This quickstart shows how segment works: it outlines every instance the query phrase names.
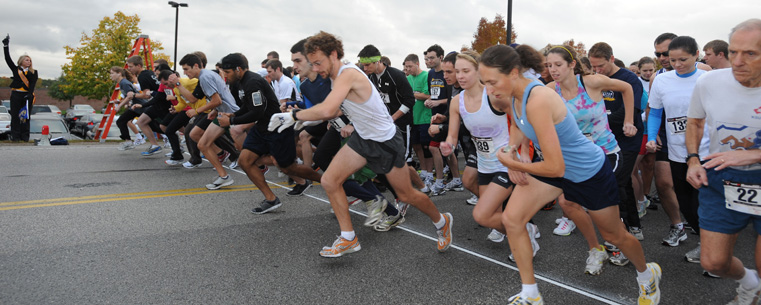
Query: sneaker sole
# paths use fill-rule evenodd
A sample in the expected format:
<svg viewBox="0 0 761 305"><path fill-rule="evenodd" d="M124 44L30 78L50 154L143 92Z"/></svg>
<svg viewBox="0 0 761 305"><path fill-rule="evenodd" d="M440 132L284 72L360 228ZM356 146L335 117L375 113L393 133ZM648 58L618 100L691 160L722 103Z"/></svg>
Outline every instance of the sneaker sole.
<svg viewBox="0 0 761 305"><path fill-rule="evenodd" d="M386 232L393 228L398 226L405 222L405 218L402 216L395 222L389 226L387 227L383 227L376 224L374 227L375 230L379 232Z"/></svg>
<svg viewBox="0 0 761 305"><path fill-rule="evenodd" d="M343 251L336 254L323 254L321 251L320 256L328 258L334 258L343 256L343 255L357 252L361 250L361 245L357 244L357 246ZM328 249L330 249L329 246Z"/></svg>
<svg viewBox="0 0 761 305"><path fill-rule="evenodd" d="M297 194L292 194L289 192L285 194L288 196L302 196L306 190L308 190L312 185L313 184L308 184L305 189L301 192Z"/></svg>
<svg viewBox="0 0 761 305"><path fill-rule="evenodd" d="M278 208L282 205L282 202L279 203L269 208L261 211L256 211L254 210L250 211L254 214L260 215L263 214L270 212Z"/></svg>
<svg viewBox="0 0 761 305"><path fill-rule="evenodd" d="M678 246L680 242L684 241L688 238L687 237L685 234L684 236L679 238L676 243L671 243L664 241L662 241L662 244L665 245L672 247L676 247Z"/></svg>
<svg viewBox="0 0 761 305"><path fill-rule="evenodd" d="M216 185L210 184L206 185L207 189L210 190L217 190L217 189L231 185L234 183L234 180L230 180L220 185Z"/></svg>
<svg viewBox="0 0 761 305"><path fill-rule="evenodd" d="M559 236L567 236L572 235L570 234L574 231L572 231L565 233L559 233L555 231L553 231L553 234Z"/></svg>
<svg viewBox="0 0 761 305"><path fill-rule="evenodd" d="M451 245L453 241L453 238L451 230L452 230L453 226L453 218L451 214L447 213L446 213L442 215L444 215L448 214L449 220L449 233L450 239L446 246L442 248L438 248L439 253L440 252L444 252L448 250L448 249Z"/></svg>

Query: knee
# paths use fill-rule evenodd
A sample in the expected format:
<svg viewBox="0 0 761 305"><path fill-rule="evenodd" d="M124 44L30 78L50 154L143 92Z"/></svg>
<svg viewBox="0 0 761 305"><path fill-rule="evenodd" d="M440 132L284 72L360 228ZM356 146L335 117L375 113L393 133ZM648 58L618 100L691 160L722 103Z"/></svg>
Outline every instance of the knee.
<svg viewBox="0 0 761 305"><path fill-rule="evenodd" d="M337 178L333 177L333 176L326 173L327 174L323 174L320 180L322 188L327 192L332 192L337 190L341 186Z"/></svg>
<svg viewBox="0 0 761 305"><path fill-rule="evenodd" d="M732 256L724 257L720 257L712 256L710 251L706 250L701 250L701 256L700 261L702 268L709 272L713 274L722 275L727 273L731 266Z"/></svg>
<svg viewBox="0 0 761 305"><path fill-rule="evenodd" d="M474 219L479 225L488 227L486 224L489 217L486 216L484 212L478 209L474 209L472 214Z"/></svg>
<svg viewBox="0 0 761 305"><path fill-rule="evenodd" d="M525 230L526 222L522 221L520 218L513 214L517 213L503 213L501 216L501 220L505 229L508 234L514 234L519 232Z"/></svg>

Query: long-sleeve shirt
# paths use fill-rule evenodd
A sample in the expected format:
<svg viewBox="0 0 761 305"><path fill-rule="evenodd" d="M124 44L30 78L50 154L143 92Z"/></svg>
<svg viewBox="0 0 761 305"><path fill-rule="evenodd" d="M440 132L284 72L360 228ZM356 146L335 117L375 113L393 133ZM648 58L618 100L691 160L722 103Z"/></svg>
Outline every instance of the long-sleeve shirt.
<svg viewBox="0 0 761 305"><path fill-rule="evenodd" d="M9 48L8 46L4 46L4 53L6 62L8 66L11 70L13 74L13 79L10 85L11 89L33 93L38 79L38 71L35 70L33 74L28 71L25 71L17 66L13 61L10 55ZM30 85L27 87L22 80L19 75L19 73L23 73L26 77Z"/></svg>

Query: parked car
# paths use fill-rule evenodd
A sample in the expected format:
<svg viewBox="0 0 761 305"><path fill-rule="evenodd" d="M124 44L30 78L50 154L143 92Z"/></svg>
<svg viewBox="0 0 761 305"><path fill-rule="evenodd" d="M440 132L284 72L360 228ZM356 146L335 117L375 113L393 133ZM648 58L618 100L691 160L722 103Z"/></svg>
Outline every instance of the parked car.
<svg viewBox="0 0 761 305"><path fill-rule="evenodd" d="M8 109L4 106L0 106L0 139L5 139L8 135L10 132L11 115L9 114Z"/></svg>
<svg viewBox="0 0 761 305"><path fill-rule="evenodd" d="M61 112L59 108L57 106L51 105L33 105L30 114L45 113L54 113L60 116L61 116Z"/></svg>
<svg viewBox="0 0 761 305"><path fill-rule="evenodd" d="M41 139L42 135L42 129L43 125L47 125L49 129L49 134L51 138L63 137L64 139L69 140L76 139L71 134L63 119L59 116L51 113L47 114L44 113L40 114L34 114L30 116L30 140L37 139Z"/></svg>
<svg viewBox="0 0 761 305"><path fill-rule="evenodd" d="M85 114L95 114L96 112L91 105L84 104L76 104L67 110L65 117L65 121L71 130L74 126L74 122L78 120Z"/></svg>
<svg viewBox="0 0 761 305"><path fill-rule="evenodd" d="M6 107L9 111L11 107L10 106L10 100L2 100L2 106Z"/></svg>

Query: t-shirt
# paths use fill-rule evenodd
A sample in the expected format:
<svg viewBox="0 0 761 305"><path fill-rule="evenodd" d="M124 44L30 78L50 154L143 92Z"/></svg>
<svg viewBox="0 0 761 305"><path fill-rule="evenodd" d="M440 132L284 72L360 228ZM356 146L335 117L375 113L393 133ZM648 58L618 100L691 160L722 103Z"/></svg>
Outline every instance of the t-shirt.
<svg viewBox="0 0 761 305"><path fill-rule="evenodd" d="M139 73L138 78L138 82L142 91L147 89L153 92L159 90L160 82L157 78L154 72L149 70L144 70Z"/></svg>
<svg viewBox="0 0 761 305"><path fill-rule="evenodd" d="M207 99L207 102L212 100L212 96L216 93L218 93L222 101L220 105L216 107L216 111L223 113L233 113L239 110L239 108L234 98L228 89L226 84L219 74L209 70L202 69L198 78L200 86Z"/></svg>
<svg viewBox="0 0 761 305"><path fill-rule="evenodd" d="M608 91L603 91L603 96L608 114L608 123L622 151L640 151L644 127L642 122L641 111L641 103L643 88L638 76L629 70L624 69L620 69L609 78L621 80L628 83L632 86L634 98L634 115L633 122L637 130L636 136L628 137L623 134L623 126L625 115L625 109L623 101L623 96L620 92Z"/></svg>
<svg viewBox="0 0 761 305"><path fill-rule="evenodd" d="M294 75L292 78L293 82L294 80L296 90L299 94L301 93L300 88L301 80L299 75Z"/></svg>
<svg viewBox="0 0 761 305"><path fill-rule="evenodd" d="M426 107L424 104L425 100L416 100L412 110L413 116L413 125L430 124L432 114L431 113L431 109ZM407 79L411 86L414 92L419 92L427 95L429 94L428 85L428 71L422 71L417 75L407 75Z"/></svg>
<svg viewBox="0 0 761 305"><path fill-rule="evenodd" d="M179 78L180 85L184 87L189 91L194 92L193 94L197 99L196 102L192 103L185 99L180 92L179 87L175 87L172 93L176 98L175 110L179 112L180 111L186 111L192 109L196 110L206 104L206 100L205 96L198 97L195 92L201 86L198 86L198 79ZM208 109L205 113L211 112Z"/></svg>
<svg viewBox="0 0 761 305"><path fill-rule="evenodd" d="M126 97L129 92L132 92L136 94L139 92L135 86L129 80L122 78L122 79L119 83L122 98ZM133 103L142 104L146 101L141 99L133 98L132 101Z"/></svg>
<svg viewBox="0 0 761 305"><path fill-rule="evenodd" d="M710 143L709 148L709 153L714 153L735 150L761 149L761 95L761 88L749 88L741 85L734 77L731 69L721 69L706 73L697 80L691 99L687 117L692 118L705 119L705 127L709 132ZM738 170L761 170L761 162L745 166L731 166Z"/></svg>
<svg viewBox="0 0 761 305"><path fill-rule="evenodd" d="M669 160L681 163L686 163L685 159L687 155L687 150L685 142L685 138L687 123L687 115L688 109L695 84L699 77L707 72L703 70L697 69L692 74L679 76L675 70L660 74L654 81L650 93L649 102L651 109L663 109L666 114L662 119L666 121L665 133L667 137L668 154ZM699 153L702 158L708 155L709 141L708 134L708 129L704 127L704 134L700 146ZM649 125L658 124L658 122L649 122Z"/></svg>
<svg viewBox="0 0 761 305"><path fill-rule="evenodd" d="M428 71L428 83L430 98L432 100L438 100L447 99L451 97L451 86L447 84L444 78L443 70L437 72L433 69ZM447 108L446 103L445 103L431 109L432 114L443 114L449 111Z"/></svg>
<svg viewBox="0 0 761 305"><path fill-rule="evenodd" d="M293 101L301 101L300 95L296 89L296 86L293 80L283 74L279 80L273 80L271 84L278 99L279 100L287 99Z"/></svg>
<svg viewBox="0 0 761 305"><path fill-rule="evenodd" d="M235 116L231 120L231 124L246 124L256 122L255 127L261 133L267 132L267 127L272 115L280 112L280 104L272 89L265 79L255 72L246 71L239 82L230 83L230 89L234 96L241 106L241 109L235 112Z"/></svg>
<svg viewBox="0 0 761 305"><path fill-rule="evenodd" d="M331 90L331 83L330 79L323 78L318 74L314 81L310 80L309 78L305 78L301 83L300 87L303 98L307 108L320 103L327 97Z"/></svg>

